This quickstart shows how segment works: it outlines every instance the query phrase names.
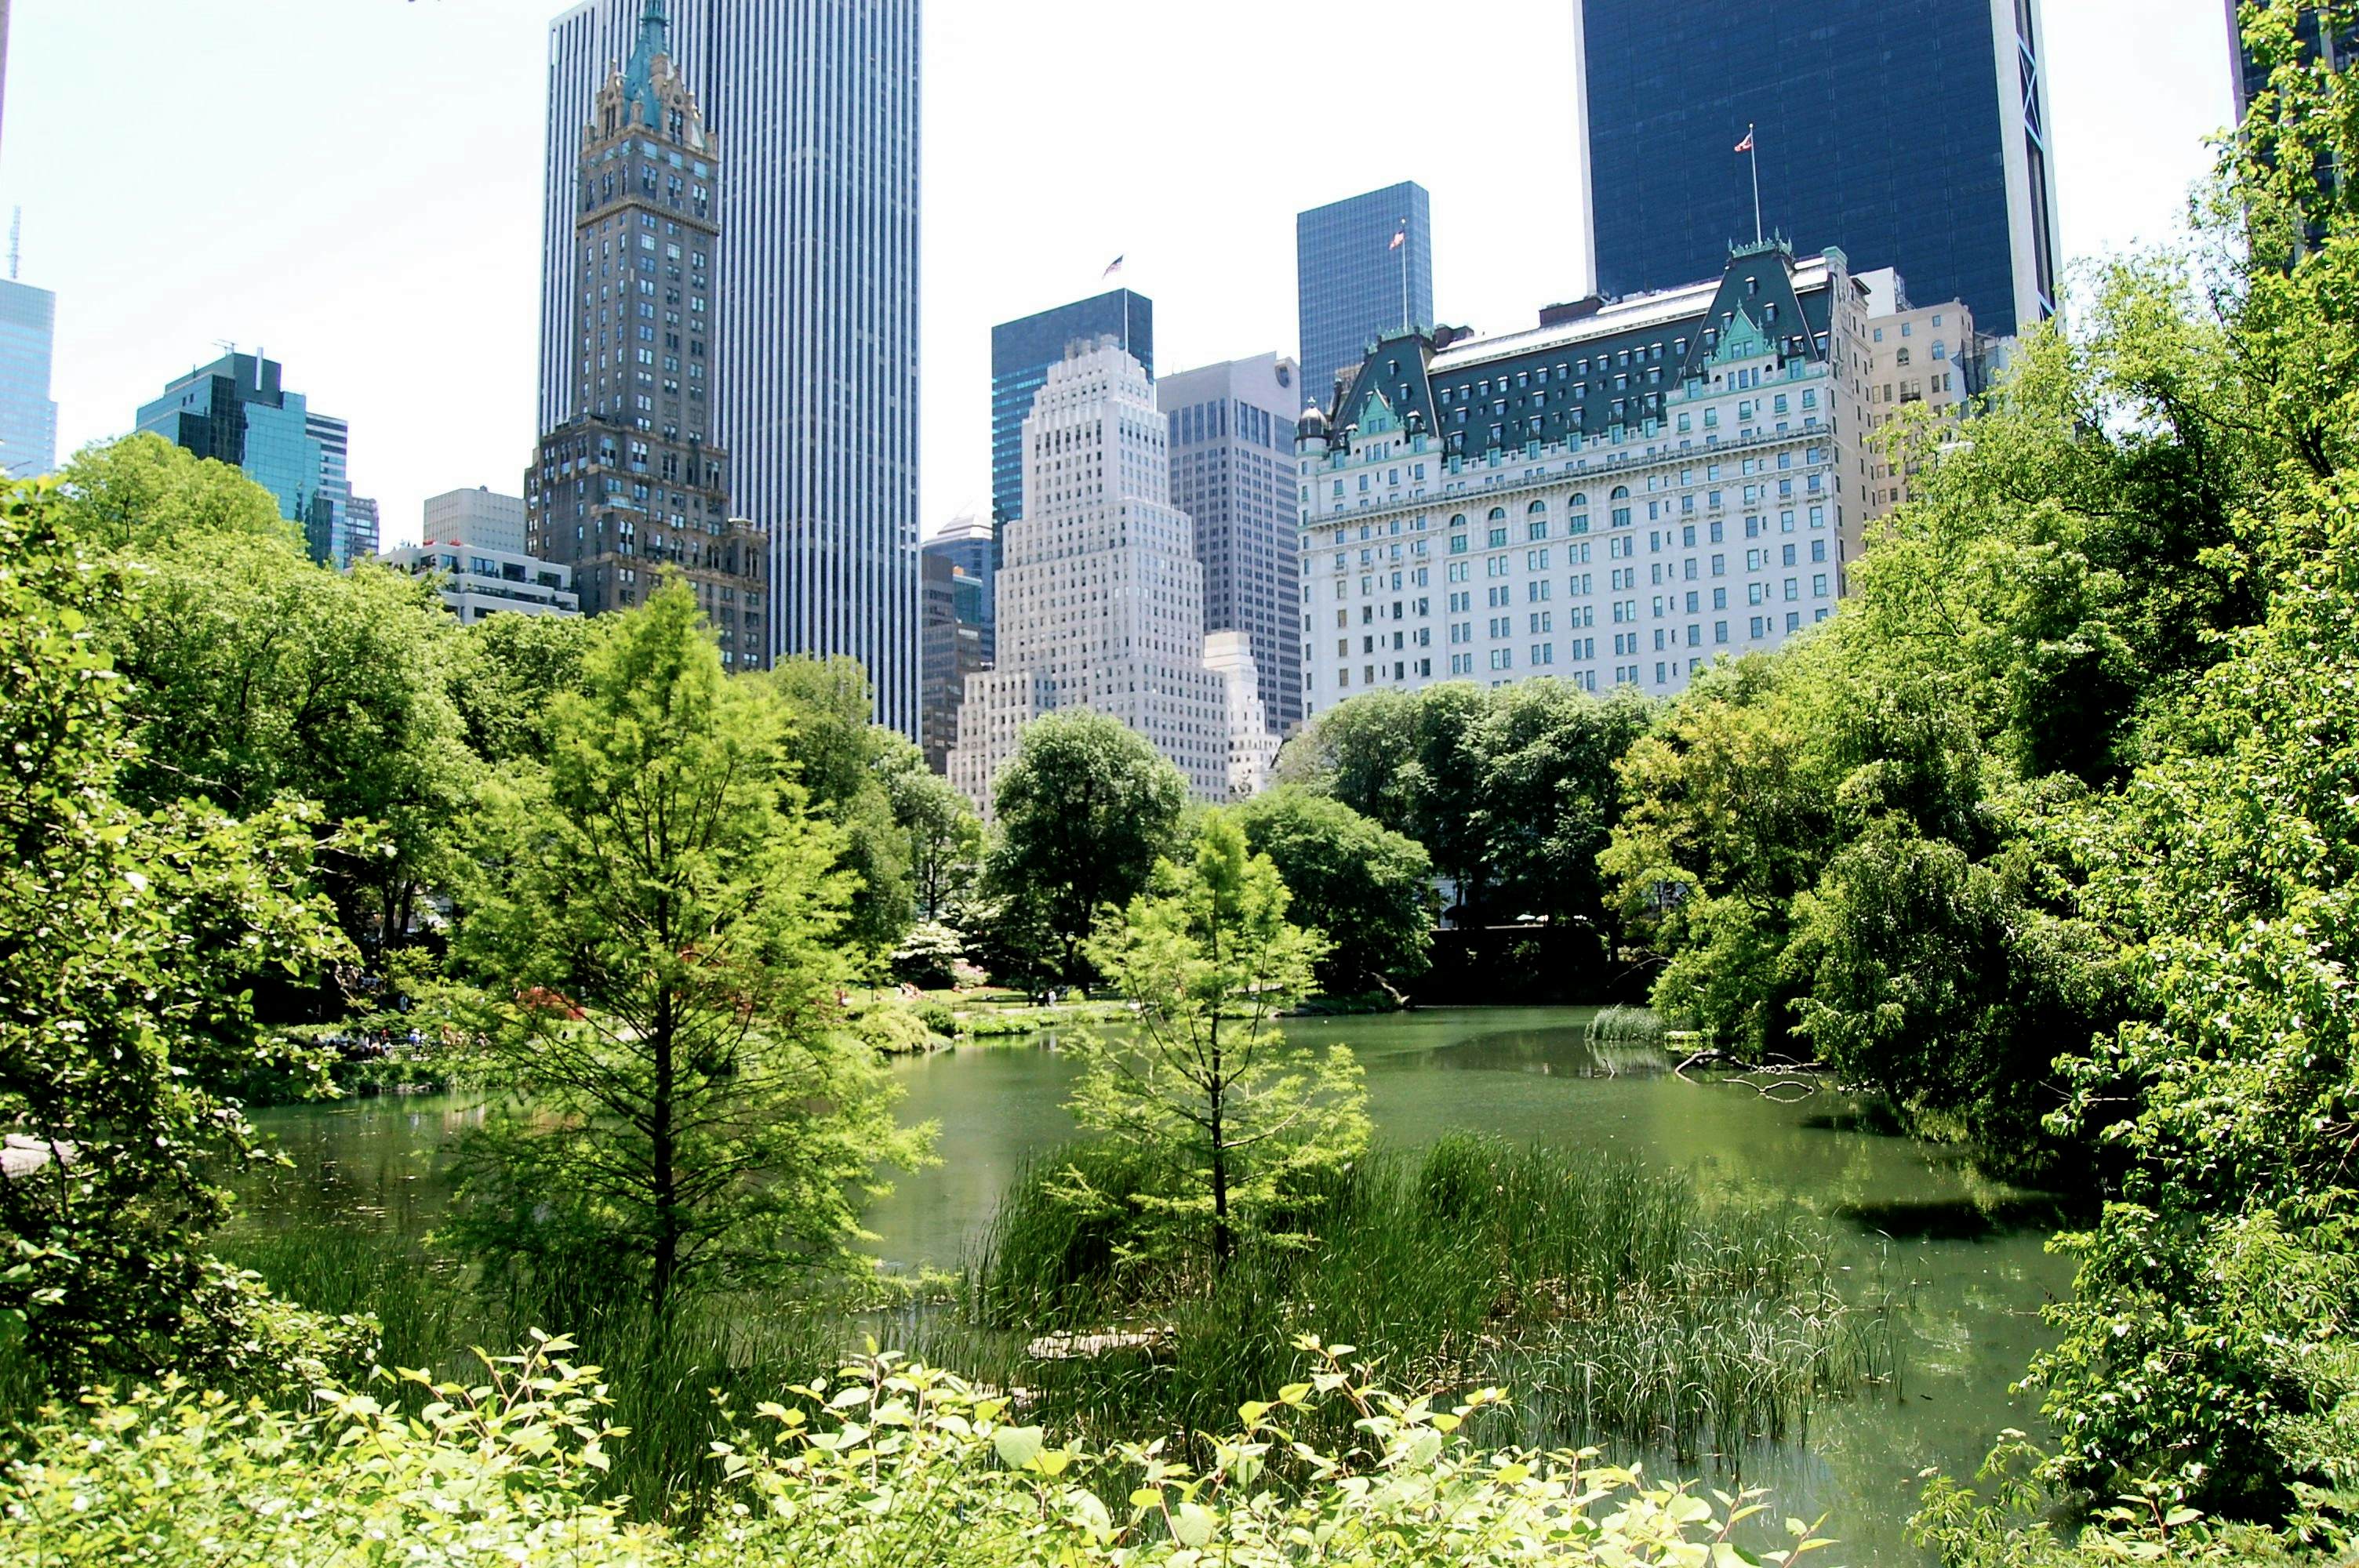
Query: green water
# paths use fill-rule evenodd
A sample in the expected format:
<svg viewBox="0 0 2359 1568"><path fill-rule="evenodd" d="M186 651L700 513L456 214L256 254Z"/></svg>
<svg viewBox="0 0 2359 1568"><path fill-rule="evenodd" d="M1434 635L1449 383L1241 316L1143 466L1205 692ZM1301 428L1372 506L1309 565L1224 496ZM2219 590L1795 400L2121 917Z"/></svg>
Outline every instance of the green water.
<svg viewBox="0 0 2359 1568"><path fill-rule="evenodd" d="M1899 1379L1825 1408L1803 1442L1758 1446L1738 1456L1746 1484L1771 1487L1779 1514L1830 1515L1828 1530L1845 1543L1828 1561L1855 1564L1918 1562L1899 1534L1927 1466L1969 1476L2000 1428L2037 1426L2032 1404L2006 1391L2045 1337L2038 1308L2070 1287L2070 1265L2042 1250L2055 1217L2038 1199L1979 1178L1953 1152L1866 1130L1850 1100L1793 1086L1771 1098L1743 1084L1681 1080L1645 1053L1615 1064L1594 1060L1583 1044L1588 1010L1440 1010L1384 1018L1299 1022L1294 1030L1316 1043L1347 1042L1364 1062L1379 1138L1412 1147L1452 1128L1627 1155L1689 1172L1704 1192L1790 1193L1838 1224L1844 1266L1862 1281L1862 1295L1901 1294L1911 1305L1895 1320ZM1072 1068L1051 1040L946 1052L897 1065L905 1120L938 1122L940 1165L908 1176L867 1214L876 1252L893 1266L957 1266L1022 1156L1072 1135L1063 1102ZM269 1112L261 1119L293 1157L295 1170L248 1196L242 1226L337 1223L414 1234L430 1226L446 1195L449 1141L473 1119L472 1103L458 1097L396 1097Z"/></svg>

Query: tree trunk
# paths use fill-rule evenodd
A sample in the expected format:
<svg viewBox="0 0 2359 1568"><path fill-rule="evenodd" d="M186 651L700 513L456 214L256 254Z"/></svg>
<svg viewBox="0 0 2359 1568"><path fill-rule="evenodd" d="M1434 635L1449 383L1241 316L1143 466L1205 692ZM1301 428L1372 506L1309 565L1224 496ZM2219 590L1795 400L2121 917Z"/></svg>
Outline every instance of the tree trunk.
<svg viewBox="0 0 2359 1568"><path fill-rule="evenodd" d="M668 1313L677 1271L679 1238L674 1119L675 1077L675 1044L669 996L659 1000L656 1021L648 1039L653 1053L654 1076L650 1121L652 1129L650 1171L657 1220L651 1256L650 1306L658 1324Z"/></svg>
<svg viewBox="0 0 2359 1568"><path fill-rule="evenodd" d="M1234 1241L1229 1217L1228 1188L1224 1139L1224 1080L1217 1020L1212 1028L1209 1092L1209 1128L1211 1138L1211 1171L1213 1209L1212 1247L1215 1276L1223 1272L1234 1252Z"/></svg>

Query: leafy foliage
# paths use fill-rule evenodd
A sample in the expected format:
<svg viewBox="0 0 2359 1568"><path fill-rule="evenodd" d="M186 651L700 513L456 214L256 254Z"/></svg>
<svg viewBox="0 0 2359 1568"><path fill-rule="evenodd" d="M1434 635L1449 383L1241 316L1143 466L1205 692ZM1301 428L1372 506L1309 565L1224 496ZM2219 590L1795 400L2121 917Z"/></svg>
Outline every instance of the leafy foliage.
<svg viewBox="0 0 2359 1568"><path fill-rule="evenodd" d="M834 999L842 968L832 939L843 921L851 878L837 869L842 831L810 816L787 750L795 716L761 678L728 678L688 589L674 581L603 628L585 662L582 692L556 698L549 762L516 762L489 791L467 866L453 967L477 985L476 1017L494 1081L514 1089L467 1148L453 1237L492 1260L528 1271L597 1260L661 1316L679 1292L714 1281L773 1279L842 1263L858 1229L854 1203L878 1162L917 1161L926 1137L895 1128L889 1090L875 1054L844 1030Z"/></svg>
<svg viewBox="0 0 2359 1568"><path fill-rule="evenodd" d="M1333 798L1289 786L1270 791L1233 809L1251 852L1268 859L1290 894L1289 917L1298 925L1329 935L1330 944L1314 965L1319 988L1329 995L1345 995L1413 979L1426 969L1435 902L1430 860L1418 843L1384 827Z"/></svg>
<svg viewBox="0 0 2359 1568"><path fill-rule="evenodd" d="M891 952L913 925L909 834L897 811L908 773L925 771L921 754L907 739L871 722L875 693L858 662L841 657L783 659L765 678L788 712L788 747L813 815L832 822L841 831L840 865L854 878L844 935L874 957Z"/></svg>

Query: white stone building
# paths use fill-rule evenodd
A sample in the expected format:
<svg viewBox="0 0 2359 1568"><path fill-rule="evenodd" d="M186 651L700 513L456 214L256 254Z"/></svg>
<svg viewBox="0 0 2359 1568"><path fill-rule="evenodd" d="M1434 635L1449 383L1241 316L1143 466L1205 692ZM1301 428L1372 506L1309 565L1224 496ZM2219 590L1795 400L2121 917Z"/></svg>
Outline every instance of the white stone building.
<svg viewBox="0 0 2359 1568"><path fill-rule="evenodd" d="M1168 424L1140 363L1108 341L1073 346L1049 373L1023 427L1024 515L1006 525L996 584L997 668L968 676L949 777L988 815L995 779L1014 754L1023 726L1048 711L1083 707L1116 719L1145 738L1178 767L1200 800L1224 800L1229 791L1228 699L1223 679L1204 665L1203 579L1189 516L1171 505Z"/></svg>
<svg viewBox="0 0 2359 1568"><path fill-rule="evenodd" d="M1658 294L1549 308L1538 330L1484 340L1445 329L1381 340L1331 415L1312 410L1300 426L1306 717L1368 690L1555 675L1600 693L1622 686L1667 696L1713 656L1769 649L1832 612L1867 518L1865 297L1839 250L1799 260L1776 242L1738 251L1721 279Z"/></svg>
<svg viewBox="0 0 2359 1568"><path fill-rule="evenodd" d="M1867 290L1870 355L1867 393L1867 427L1871 431L1893 421L1913 405L1921 404L1945 418L1962 418L1971 412L1971 400L1984 393L2012 356L2016 341L1978 332L1971 308L1960 299L1921 307L1911 304L1905 281L1893 268L1859 275ZM1908 475L1896 470L1881 448L1872 450L1867 497L1871 516L1888 510L1907 499Z"/></svg>
<svg viewBox="0 0 2359 1568"><path fill-rule="evenodd" d="M1232 630L1209 633L1204 641L1206 666L1222 677L1226 688L1226 720L1228 731L1228 794L1231 800L1246 800L1266 789L1281 747L1281 738L1272 730L1262 693L1262 686L1249 631Z"/></svg>

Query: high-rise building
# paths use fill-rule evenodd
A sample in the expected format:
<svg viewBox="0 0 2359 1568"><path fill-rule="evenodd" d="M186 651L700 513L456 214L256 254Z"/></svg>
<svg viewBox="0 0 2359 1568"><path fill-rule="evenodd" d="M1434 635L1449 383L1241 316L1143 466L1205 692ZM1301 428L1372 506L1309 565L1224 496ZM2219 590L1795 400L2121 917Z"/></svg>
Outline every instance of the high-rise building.
<svg viewBox="0 0 2359 1568"><path fill-rule="evenodd" d="M1293 361L1274 353L1167 375L1157 385L1157 403L1170 423L1171 503L1192 520L1197 557L1204 569L1204 616L1207 632L1236 631L1247 636L1261 708L1275 735L1288 734L1301 719L1299 524L1299 505L1293 445L1304 397Z"/></svg>
<svg viewBox="0 0 2359 1568"><path fill-rule="evenodd" d="M1780 234L1809 254L1832 246L1897 266L1927 298L1963 299L1991 333L2014 336L2053 313L2058 287L2054 193L2038 0L1816 0L1810 5L1760 4L1760 0L1576 0L1578 166L1587 173L1598 289L1608 297L1716 273L1734 243ZM1753 170L1757 157L1760 222L1756 231ZM1754 154L1737 151L1751 130Z"/></svg>
<svg viewBox="0 0 2359 1568"><path fill-rule="evenodd" d="M1305 415L1299 449L1308 541L1302 614L1307 718L1370 689L1414 689L1451 678L1500 684L1530 676L1558 676L1593 692L1625 686L1668 696L1713 656L1767 650L1832 613L1861 546L1868 457L1861 448L1869 351L1864 300L1840 250L1800 260L1775 242L1739 250L1715 279L1663 293L1548 308L1536 329L1484 340L1446 329L1384 339L1331 413Z"/></svg>
<svg viewBox="0 0 2359 1568"><path fill-rule="evenodd" d="M2014 345L1978 331L1970 307L1957 300L1920 307L1911 303L1906 280L1887 267L1856 277L1864 292L1869 351L1865 401L1868 430L1884 426L1919 404L1948 419L1970 414L1973 399L1986 393ZM1909 473L1870 445L1864 497L1871 518L1907 500Z"/></svg>
<svg viewBox="0 0 2359 1568"><path fill-rule="evenodd" d="M1205 665L1223 681L1229 744L1227 773L1230 799L1243 801L1266 789L1282 743L1265 708L1261 694L1262 686L1249 636L1241 631L1216 631L1206 634Z"/></svg>
<svg viewBox="0 0 2359 1568"><path fill-rule="evenodd" d="M2304 5L2299 35L2303 57L2325 61L2331 69L2343 69L2359 57L2359 18L2349 21L2338 30L2314 5ZM2253 8L2253 0L2225 0L2232 54L2232 89L2235 119L2241 124L2253 100L2267 88L2267 70L2245 46L2241 13Z"/></svg>
<svg viewBox="0 0 2359 1568"><path fill-rule="evenodd" d="M56 468L57 406L50 398L54 344L55 295L12 279L0 282L0 470L10 478L27 478L52 471Z"/></svg>
<svg viewBox="0 0 2359 1568"><path fill-rule="evenodd" d="M1333 395L1337 380L1357 372L1370 342L1381 335L1434 323L1430 194L1416 182L1403 182L1299 212L1297 226L1300 368L1309 395L1305 404L1323 406Z"/></svg>
<svg viewBox="0 0 2359 1568"><path fill-rule="evenodd" d="M354 496L350 500L346 534L348 564L375 557L381 548L382 540L380 510L377 501L372 498Z"/></svg>
<svg viewBox="0 0 2359 1568"><path fill-rule="evenodd" d="M929 546L921 556L923 599L921 667L921 748L929 766L938 773L947 773L950 754L956 745L958 714L968 676L991 667L983 652L980 619L982 583L947 555Z"/></svg>
<svg viewBox="0 0 2359 1568"><path fill-rule="evenodd" d="M712 438L720 369L711 347L725 254L719 243L713 154L698 102L672 59L661 0L651 0L625 66L610 70L581 142L572 272L582 291L571 415L543 435L526 484L527 555L569 568L582 611L592 615L641 602L668 567L684 576L718 635L723 662L738 669L766 665L771 654L768 540L761 527L732 516L732 455Z"/></svg>
<svg viewBox="0 0 2359 1568"><path fill-rule="evenodd" d="M706 106L707 146L657 172L659 190L706 189L720 230L707 366L713 391L712 440L729 451L732 510L767 534L768 654L847 654L862 661L875 688L877 719L914 738L918 729L918 265L919 0L582 0L551 22L543 228L539 428L555 429L578 412L574 356L601 329L584 317L574 230L578 161L600 84L651 19L670 28L669 51Z"/></svg>
<svg viewBox="0 0 2359 1568"><path fill-rule="evenodd" d="M307 546L312 558L341 569L350 567L353 558L349 543L351 489L349 475L349 422L315 412L306 412L306 432L319 447L322 457L318 494L326 503L306 525Z"/></svg>
<svg viewBox="0 0 2359 1568"><path fill-rule="evenodd" d="M1156 408L1152 386L1141 363L1107 338L1093 346L1078 343L1049 373L1023 427L1024 511L1005 531L998 584L998 664L967 680L949 777L988 815L997 776L1015 753L1023 727L1049 711L1082 707L1119 719L1174 762L1199 800L1220 801L1228 795L1228 697L1222 677L1206 667L1201 577L1188 517L1171 505L1166 418Z"/></svg>
<svg viewBox="0 0 2359 1568"><path fill-rule="evenodd" d="M451 491L427 499L423 504L421 539L430 542L457 542L486 549L521 555L527 551L527 507L524 499L493 492L486 487Z"/></svg>
<svg viewBox="0 0 2359 1568"><path fill-rule="evenodd" d="M1004 561L1006 525L1024 514L1026 467L1022 431L1052 366L1061 363L1074 342L1095 343L1107 337L1139 363L1151 384L1155 374L1153 302L1130 289L1120 288L995 326L992 335L992 528Z"/></svg>
<svg viewBox="0 0 2359 1568"><path fill-rule="evenodd" d="M987 668L995 655L995 625L994 616L994 584L997 553L992 526L968 511L954 518L922 546L923 554L945 557L976 583L974 616L981 655Z"/></svg>
<svg viewBox="0 0 2359 1568"><path fill-rule="evenodd" d="M320 437L332 429L342 432L342 421L314 420L304 395L285 390L281 365L259 355L231 351L216 362L197 368L168 384L163 395L138 409L136 430L158 435L197 455L237 466L277 500L282 516L300 525L313 559L329 563L337 524L336 498L330 481L332 456ZM341 479L341 447L333 462Z"/></svg>

